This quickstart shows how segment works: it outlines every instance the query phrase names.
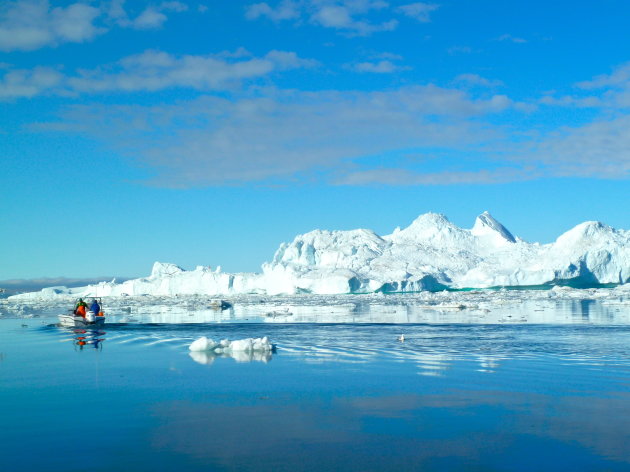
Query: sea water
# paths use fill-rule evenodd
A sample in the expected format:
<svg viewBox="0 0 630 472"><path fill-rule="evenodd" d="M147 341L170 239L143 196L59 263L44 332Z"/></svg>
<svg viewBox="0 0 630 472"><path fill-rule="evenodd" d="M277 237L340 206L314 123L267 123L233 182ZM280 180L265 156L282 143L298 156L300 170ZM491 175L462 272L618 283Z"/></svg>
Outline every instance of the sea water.
<svg viewBox="0 0 630 472"><path fill-rule="evenodd" d="M437 471L630 470L630 328L626 306L611 313L594 301L585 316L583 303L559 306L541 322L530 306L531 314L508 312L485 321L456 312L444 312L433 322L379 323L378 308L371 307L368 318L356 314L340 323L331 322L325 306L312 307L312 317L303 312L299 322L283 321L281 310L261 310L281 315L236 316L228 311L208 317L174 308L172 318L160 311L161 323L137 310L128 322L116 322L94 330L60 328L50 313L29 312L26 316L0 318L0 470L90 471L125 470L388 471L414 470ZM219 356L188 351L189 343L201 336L229 340L268 336L277 348L272 353ZM393 307L384 307L381 320L391 320Z"/></svg>

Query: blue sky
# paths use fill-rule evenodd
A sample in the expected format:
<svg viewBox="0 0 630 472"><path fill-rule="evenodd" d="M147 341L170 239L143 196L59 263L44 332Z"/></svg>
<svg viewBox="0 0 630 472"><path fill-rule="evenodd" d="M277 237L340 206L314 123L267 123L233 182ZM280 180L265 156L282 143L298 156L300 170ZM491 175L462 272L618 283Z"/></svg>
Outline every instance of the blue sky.
<svg viewBox="0 0 630 472"><path fill-rule="evenodd" d="M0 184L2 204L0 231L0 279L48 277L143 276L156 259L185 266L220 265L227 271L257 271L282 242L308 230L370 228L384 235L428 210L443 213L460 226L471 227L477 215L487 209L511 231L527 240L549 242L583 220L598 220L619 228L630 228L630 52L630 37L627 33L630 4L624 1L566 2L318 0L166 2L17 0L0 3Z"/></svg>

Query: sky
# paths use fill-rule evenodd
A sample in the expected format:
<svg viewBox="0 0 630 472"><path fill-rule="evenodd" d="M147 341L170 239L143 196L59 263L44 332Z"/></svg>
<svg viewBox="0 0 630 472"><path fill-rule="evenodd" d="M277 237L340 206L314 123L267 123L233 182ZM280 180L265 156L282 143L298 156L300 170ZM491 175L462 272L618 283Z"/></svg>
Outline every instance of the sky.
<svg viewBox="0 0 630 472"><path fill-rule="evenodd" d="M444 214L455 224L469 229L485 210L526 241L548 243L583 220L598 220L617 228L630 229L630 8L628 1L604 0L600 2L464 0L426 2L366 0L172 1L89 1L3 0L0 9L0 280L48 277L146 276L154 261L171 262L190 270L198 265L221 266L225 272L259 271L281 243L313 229L343 230L368 227L383 235L410 224L418 215L430 211Z"/></svg>

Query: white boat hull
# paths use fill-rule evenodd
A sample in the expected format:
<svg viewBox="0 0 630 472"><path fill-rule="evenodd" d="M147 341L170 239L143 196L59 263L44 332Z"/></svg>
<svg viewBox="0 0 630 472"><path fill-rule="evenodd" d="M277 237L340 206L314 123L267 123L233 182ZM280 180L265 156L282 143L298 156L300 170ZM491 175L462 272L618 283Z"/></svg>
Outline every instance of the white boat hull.
<svg viewBox="0 0 630 472"><path fill-rule="evenodd" d="M103 325L105 320L105 316L96 316L93 322L89 321L84 318L80 316L68 315L59 315L58 317L61 326L70 327L78 327L99 326Z"/></svg>

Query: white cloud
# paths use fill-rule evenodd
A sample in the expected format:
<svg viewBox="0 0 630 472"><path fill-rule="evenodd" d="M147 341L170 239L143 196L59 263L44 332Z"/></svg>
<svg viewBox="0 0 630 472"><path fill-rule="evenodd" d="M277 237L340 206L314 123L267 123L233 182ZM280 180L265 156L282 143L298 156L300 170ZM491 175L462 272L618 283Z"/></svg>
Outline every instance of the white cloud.
<svg viewBox="0 0 630 472"><path fill-rule="evenodd" d="M31 70L16 69L8 71L0 80L0 100L10 100L20 98L29 98L57 88L63 83L64 77L60 72L54 69L46 67L37 67Z"/></svg>
<svg viewBox="0 0 630 472"><path fill-rule="evenodd" d="M551 106L557 106L581 108L592 108L606 110L625 110L630 108L630 63L625 63L614 69L612 73L599 75L589 80L578 82L575 86L578 90L576 94L570 95L562 95L558 96L555 91L548 92L547 94L538 100L540 104Z"/></svg>
<svg viewBox="0 0 630 472"><path fill-rule="evenodd" d="M605 104L600 97L584 97L564 96L558 97L551 95L546 95L538 100L538 103L543 105L550 106L568 107L585 108L600 108L605 106Z"/></svg>
<svg viewBox="0 0 630 472"><path fill-rule="evenodd" d="M137 17L132 22L134 28L139 29L153 29L160 28L167 21L167 16L165 15L155 7L148 7Z"/></svg>
<svg viewBox="0 0 630 472"><path fill-rule="evenodd" d="M190 102L155 107L121 106L72 107L64 117L64 130L71 124L77 130L100 138L105 143L119 143L121 151L142 159L144 163L159 170L158 185L173 186L197 186L291 179L298 175L322 170L334 174L333 180L346 173L345 168L367 156L408 148L444 146L465 152L497 137L497 131L484 126L479 121L484 115L500 112L510 106L511 101L502 95L476 100L464 92L429 85L403 88L387 92L306 92L265 90L265 98L245 97L233 100L206 96ZM47 127L61 127L56 123Z"/></svg>
<svg viewBox="0 0 630 472"><path fill-rule="evenodd" d="M372 169L367 170L351 171L337 179L334 183L341 185L371 185L375 184L388 185L447 185L470 184L493 184L527 180L539 177L540 173L536 169L517 167L513 165L490 170L466 171L421 172L398 168Z"/></svg>
<svg viewBox="0 0 630 472"><path fill-rule="evenodd" d="M584 90L596 91L600 91L600 96L596 97L579 97L574 99L575 102L584 106L600 106L606 108L626 109L630 107L630 63L625 63L618 67L610 74L597 76L591 80L578 83L577 87Z"/></svg>
<svg viewBox="0 0 630 472"><path fill-rule="evenodd" d="M20 50L25 51L34 50L46 46L54 46L68 42L82 42L90 40L105 31L94 24L95 19L101 14L99 9L83 3L74 3L64 7L52 8L47 0L17 0L12 2L7 2L0 6L0 50L7 51Z"/></svg>
<svg viewBox="0 0 630 472"><path fill-rule="evenodd" d="M509 34L504 34L495 39L497 41L507 41L520 44L527 43L527 40L524 39L519 37L515 37Z"/></svg>
<svg viewBox="0 0 630 472"><path fill-rule="evenodd" d="M607 88L630 88L630 63L625 63L618 67L610 74L599 75L592 79L592 80L580 82L576 85L580 88L588 90Z"/></svg>
<svg viewBox="0 0 630 472"><path fill-rule="evenodd" d="M276 22L287 20L292 20L299 24L305 21L327 28L335 29L349 36L366 36L376 32L394 30L398 25L398 21L390 17L377 20L369 16L375 12L389 10L389 3L378 0L283 0L273 6L266 2L253 4L246 8L246 17L251 20L259 18L266 17Z"/></svg>
<svg viewBox="0 0 630 472"><path fill-rule="evenodd" d="M225 90L237 85L243 80L253 79L265 76L275 71L312 66L315 62L299 58L295 53L282 51L272 51L260 58L255 57L237 60L213 55L203 56L195 56L191 55L177 56L160 51L146 51L143 53L127 57L109 69L103 68L90 71L82 71L79 76L69 78L67 82L70 89L77 92L131 91L155 91L175 87L183 87L201 90Z"/></svg>
<svg viewBox="0 0 630 472"><path fill-rule="evenodd" d="M627 131L630 127L630 116L625 115L603 120L599 120L579 127L565 127L549 135L536 144L529 158L551 167L554 175L609 178L630 178L630 135Z"/></svg>
<svg viewBox="0 0 630 472"><path fill-rule="evenodd" d="M160 106L128 106L102 105L69 107L59 122L39 125L36 129L82 132L157 171L153 184L162 186L187 187L285 181L317 175L332 183L347 185L417 185L508 182L546 177L630 178L630 116L621 115L598 120L582 126L566 127L545 133L527 133L515 126L496 126L493 115L507 110L514 112L523 108L505 95L489 95L483 90L480 98L459 89L425 85L380 92L345 92L331 91L309 92L255 89L254 94L231 98L203 96L195 100ZM151 67L173 71L181 70L182 58L156 53L128 58L128 69ZM399 156L410 151L432 159L431 171L423 171L417 161L386 157ZM59 80L54 71L42 71L30 79L31 83L52 86ZM300 60L280 54L285 65ZM14 88L11 93L28 95L30 90ZM371 161L370 156L379 156L377 169ZM26 80L12 80L13 85L24 84ZM174 83L169 72L164 80Z"/></svg>
<svg viewBox="0 0 630 472"><path fill-rule="evenodd" d="M69 94L115 92L157 91L176 87L200 90L225 90L238 86L241 81L258 79L277 71L317 66L317 61L301 58L293 52L274 50L259 58L250 56L248 52L241 48L232 53L224 52L215 55L197 56L191 55L177 56L165 52L152 50L126 57L114 64L90 70L80 70L72 75L64 75L53 69L38 68L31 70L7 70L0 80L0 99L12 99L22 97L30 97L40 94ZM54 80L43 80L54 75Z"/></svg>
<svg viewBox="0 0 630 472"><path fill-rule="evenodd" d="M349 68L358 72L376 73L385 74L397 72L412 69L407 66L401 66L394 63L388 60L381 60L376 62L361 62L353 64L348 65Z"/></svg>
<svg viewBox="0 0 630 472"><path fill-rule="evenodd" d="M165 1L161 3L149 5L133 18L130 18L129 12L124 8L125 4L125 0L111 0L108 4L104 4L103 8L110 20L114 22L117 26L142 30L155 29L161 28L168 19L166 12L175 12L180 13L188 10L188 6L182 2L176 1Z"/></svg>
<svg viewBox="0 0 630 472"><path fill-rule="evenodd" d="M283 70L299 68L308 68L317 66L319 62L309 59L303 59L297 56L295 52L272 50L263 57L272 62L277 70Z"/></svg>
<svg viewBox="0 0 630 472"><path fill-rule="evenodd" d="M165 11L184 12L188 10L188 6L185 4L181 2L177 1L164 1L159 5L159 9Z"/></svg>
<svg viewBox="0 0 630 472"><path fill-rule="evenodd" d="M394 29L398 26L397 20L391 20L380 23L373 23L366 21L358 20L353 17L351 11L348 7L342 6L331 5L329 6L324 6L314 13L311 17L311 21L324 27L344 30L356 35L363 36L369 35L375 32L384 31L390 31Z"/></svg>
<svg viewBox="0 0 630 472"><path fill-rule="evenodd" d="M168 18L164 13L167 11L182 12L188 9L187 5L180 2L172 1L170 2L164 2L156 6L149 6L138 15L131 23L131 27L138 29L154 29L161 28Z"/></svg>
<svg viewBox="0 0 630 472"><path fill-rule="evenodd" d="M376 59L381 59L393 61L398 61L403 59L403 56L389 52L381 52L379 53L375 53L370 56L371 58Z"/></svg>
<svg viewBox="0 0 630 472"><path fill-rule="evenodd" d="M251 5L246 8L246 18L251 19L256 19L260 17L266 17L274 21L279 21L299 18L300 14L300 7L298 3L290 0L283 0L276 8L272 8L268 3L259 3Z"/></svg>
<svg viewBox="0 0 630 472"><path fill-rule="evenodd" d="M48 0L14 0L0 4L0 51L30 51L45 47L54 47L64 43L80 43L92 40L97 36L106 32L114 25L139 29L151 29L161 27L167 19L165 12L179 12L186 11L188 7L183 3L176 1L167 1L146 8L132 20L124 8L125 0L113 0L92 5L93 2L77 2L54 8Z"/></svg>
<svg viewBox="0 0 630 472"><path fill-rule="evenodd" d="M494 80L488 79L478 75L478 74L467 73L458 75L454 80L455 82L464 83L474 86L489 87L489 88L501 86L504 84L499 80Z"/></svg>
<svg viewBox="0 0 630 472"><path fill-rule="evenodd" d="M430 14L439 8L440 5L418 2L401 6L396 9L397 11L402 13L407 16L414 18L421 22L431 22Z"/></svg>

